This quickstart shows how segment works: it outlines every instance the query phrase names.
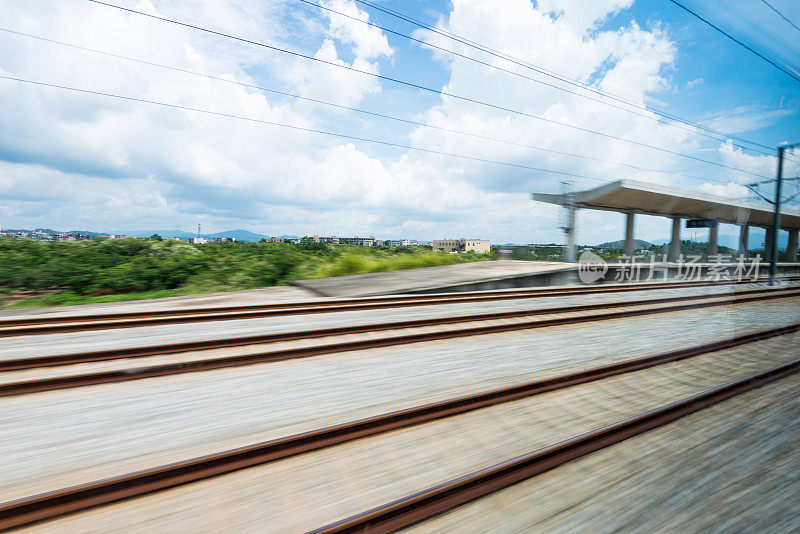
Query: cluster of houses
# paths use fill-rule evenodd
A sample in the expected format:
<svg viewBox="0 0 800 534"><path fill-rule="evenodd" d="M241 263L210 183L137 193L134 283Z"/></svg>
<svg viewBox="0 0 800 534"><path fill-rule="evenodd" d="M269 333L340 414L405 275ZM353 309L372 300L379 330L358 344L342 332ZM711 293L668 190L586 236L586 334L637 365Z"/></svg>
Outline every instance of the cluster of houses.
<svg viewBox="0 0 800 534"><path fill-rule="evenodd" d="M414 240L405 239L391 240L383 240L377 239L373 236L365 237L360 237L356 236L352 237L322 236L314 235L309 238L316 243L339 244L343 244L368 247L377 246L430 246L431 242L422 242ZM294 238L286 242L300 242L301 238Z"/></svg>
<svg viewBox="0 0 800 534"><path fill-rule="evenodd" d="M427 247L440 251L455 253L471 251L482 252L489 252L491 248L489 240L467 239L451 239L427 241L420 241L408 239L395 239L383 240L377 239L373 236L365 237L350 237L322 236L314 235L306 238L292 237L288 238L280 237L267 237L262 241L286 243L300 243L307 239L314 243L339 244L368 247L379 246L416 246ZM10 230L0 231L0 237L31 239L45 241L75 241L88 240L96 238L107 239L115 239L128 238L128 235L108 234L94 234L87 232L56 232L45 229L29 230ZM189 243L197 244L236 242L234 237L216 237L210 238L198 236L187 239ZM182 237L167 237L164 239L186 241Z"/></svg>
<svg viewBox="0 0 800 534"><path fill-rule="evenodd" d="M188 239L189 243L194 244L221 243L231 242L235 242L237 240L232 237L215 237L211 238L199 237L192 237ZM177 237L168 237L165 239L172 240L184 240Z"/></svg>
<svg viewBox="0 0 800 534"><path fill-rule="evenodd" d="M87 232L55 232L50 230L40 229L36 229L31 231L23 230L8 230L0 231L0 237L14 238L19 239L30 239L42 241L74 241L89 240L94 238L117 239L130 237L126 235L108 234L91 234Z"/></svg>
<svg viewBox="0 0 800 534"><path fill-rule="evenodd" d="M483 253L490 252L492 246L488 240L474 239L450 239L427 241L420 241L408 239L391 239L385 240L377 239L373 236L365 237L356 236L352 237L324 236L314 235L302 238L298 237L268 237L261 240L267 242L290 243L299 244L305 240L316 243L339 245L348 245L368 247L379 246L415 246L426 247L445 252L458 253L472 251ZM210 241L202 237L195 237L190 239L190 243L201 244L212 242L234 241L234 238L214 238Z"/></svg>

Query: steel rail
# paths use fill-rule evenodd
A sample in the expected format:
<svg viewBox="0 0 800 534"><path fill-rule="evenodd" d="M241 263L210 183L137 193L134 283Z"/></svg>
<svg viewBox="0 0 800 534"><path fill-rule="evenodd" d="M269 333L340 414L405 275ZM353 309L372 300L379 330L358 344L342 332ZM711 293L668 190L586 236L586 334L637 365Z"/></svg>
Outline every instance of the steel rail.
<svg viewBox="0 0 800 534"><path fill-rule="evenodd" d="M800 322L792 325L741 335L704 344L551 377L412 407L221 452L37 495L0 504L0 531L32 524L67 514L181 485L264 464L358 439L465 413L486 407L627 373L800 331Z"/></svg>
<svg viewBox="0 0 800 534"><path fill-rule="evenodd" d="M505 300L635 291L759 283L766 280L722 281L644 283L552 289L521 289L502 291L451 293L438 296L432 294L356 299L346 299L316 302L312 301L258 305L135 312L72 316L43 317L0 320L0 337L72 332L212 321L235 320L291 315L326 313L457 303ZM800 277L786 277L784 281L798 281Z"/></svg>
<svg viewBox="0 0 800 534"><path fill-rule="evenodd" d="M727 298L731 300L746 295L771 293L786 289L762 288L731 293L702 294L642 300L602 303L479 314L430 318L404 321L327 328L239 337L128 348L4 360L0 360L0 371L7 371L77 364L83 363L182 353L186 352L272 343L314 338L393 330L492 320L497 320L540 315L547 315L658 304L663 303Z"/></svg>
<svg viewBox="0 0 800 534"><path fill-rule="evenodd" d="M765 385L800 371L800 359L737 380L602 428L576 436L558 443L457 478L312 531L310 534L338 534L367 532L374 534L394 532L433 517L553 469L572 460L621 442L667 424L743 393Z"/></svg>
<svg viewBox="0 0 800 534"><path fill-rule="evenodd" d="M727 305L796 297L800 297L800 289L744 298L618 311L601 314L563 317L507 324L492 325L353 341L339 343L250 354L162 364L144 367L63 376L5 383L0 383L0 397L11 396L143 379L257 364L343 352L422 342L572 324L576 324L722 306Z"/></svg>

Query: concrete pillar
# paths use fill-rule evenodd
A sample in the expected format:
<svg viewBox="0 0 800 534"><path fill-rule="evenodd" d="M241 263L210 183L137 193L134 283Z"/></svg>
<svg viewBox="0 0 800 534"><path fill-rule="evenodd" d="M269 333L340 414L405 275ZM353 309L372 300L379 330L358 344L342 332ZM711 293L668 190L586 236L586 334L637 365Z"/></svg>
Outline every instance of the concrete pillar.
<svg viewBox="0 0 800 534"><path fill-rule="evenodd" d="M740 229L738 251L738 256L747 256L748 251L749 231L749 227L747 223L740 224Z"/></svg>
<svg viewBox="0 0 800 534"><path fill-rule="evenodd" d="M718 226L715 220L709 230L709 237L707 254L709 257L718 254Z"/></svg>
<svg viewBox="0 0 800 534"><path fill-rule="evenodd" d="M668 261L674 262L678 261L680 254L680 238L681 218L677 216L674 216L672 222L672 227L671 240L669 246Z"/></svg>
<svg viewBox="0 0 800 534"><path fill-rule="evenodd" d="M567 216L568 220L565 228L566 238L566 251L565 258L566 262L572 263L576 263L575 236L575 230L577 210L575 207L569 209Z"/></svg>
<svg viewBox="0 0 800 534"><path fill-rule="evenodd" d="M635 214L632 212L626 214L626 228L625 241L624 254L629 257L633 256L635 250L634 235L634 220Z"/></svg>
<svg viewBox="0 0 800 534"><path fill-rule="evenodd" d="M798 230L796 229L794 230L789 230L789 234L787 248L787 262L797 262L798 254Z"/></svg>
<svg viewBox="0 0 800 534"><path fill-rule="evenodd" d="M773 243L775 237L775 233L771 227L766 228L765 240L764 261L767 262L771 261L771 254Z"/></svg>

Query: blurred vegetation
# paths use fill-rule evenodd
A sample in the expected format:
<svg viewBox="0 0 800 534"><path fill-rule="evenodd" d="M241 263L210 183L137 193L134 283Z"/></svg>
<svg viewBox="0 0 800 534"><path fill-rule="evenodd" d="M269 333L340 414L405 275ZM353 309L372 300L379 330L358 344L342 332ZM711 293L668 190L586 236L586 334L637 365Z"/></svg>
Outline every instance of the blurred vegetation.
<svg viewBox="0 0 800 534"><path fill-rule="evenodd" d="M296 279L354 274L479 261L494 259L494 254L445 254L421 247L361 247L315 243L305 240L298 244L264 242L252 243L242 242L196 245L154 237L147 239L138 238L68 242L51 242L22 239L0 239L0 299L4 294L9 303L16 292L40 291L49 293L16 302L14 306L38 306L75 304L161 297L208 292L239 290L284 284Z"/></svg>

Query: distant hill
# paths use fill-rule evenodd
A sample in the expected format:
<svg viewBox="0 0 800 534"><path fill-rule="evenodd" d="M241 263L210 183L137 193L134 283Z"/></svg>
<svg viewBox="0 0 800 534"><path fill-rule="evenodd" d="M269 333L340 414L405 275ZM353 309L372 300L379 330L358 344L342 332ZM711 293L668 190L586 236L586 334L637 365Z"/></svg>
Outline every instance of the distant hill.
<svg viewBox="0 0 800 534"><path fill-rule="evenodd" d="M718 244L721 246L725 246L734 249L734 250L738 248L738 236L732 235L720 234L718 237ZM759 249L763 247L763 234L757 238L751 229L751 233L749 237L749 249ZM778 249L785 249L788 244L788 234L784 232L780 232L778 240ZM671 241L668 239L659 239L652 242L657 245L662 245L667 244ZM682 239L684 240L689 239L689 236L682 233ZM707 242L707 237L704 233L703 240Z"/></svg>
<svg viewBox="0 0 800 534"><path fill-rule="evenodd" d="M625 244L624 240L619 240L617 241L607 242L599 244L598 247L605 248L624 248ZM636 249L645 249L651 246L653 243L639 239L634 239L634 245Z"/></svg>
<svg viewBox="0 0 800 534"><path fill-rule="evenodd" d="M9 232L19 232L30 233L36 231L43 233L50 234L56 234L61 232L50 229L44 228L37 228L33 230L27 229L4 229L4 231Z"/></svg>
<svg viewBox="0 0 800 534"><path fill-rule="evenodd" d="M119 235L127 235L133 237L147 237L156 234L164 238L171 237L175 237L183 239L188 239L197 236L196 232L187 232L180 230L174 229L172 230L150 230L115 232ZM239 229L231 230L207 234L205 233L201 235L206 238L223 237L231 237L239 241L257 241L268 236Z"/></svg>
<svg viewBox="0 0 800 534"><path fill-rule="evenodd" d="M208 238L219 237L231 237L239 241L244 241L248 242L259 241L267 236L263 234L254 233L243 229L238 229L203 235Z"/></svg>
<svg viewBox="0 0 800 534"><path fill-rule="evenodd" d="M193 232L187 232L180 230L174 229L172 230L151 230L129 231L121 231L109 232L118 235L126 235L132 237L140 237L144 238L149 237L154 234L156 234L164 238L169 237L176 237L186 239L193 237L196 237L197 234Z"/></svg>

